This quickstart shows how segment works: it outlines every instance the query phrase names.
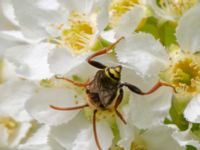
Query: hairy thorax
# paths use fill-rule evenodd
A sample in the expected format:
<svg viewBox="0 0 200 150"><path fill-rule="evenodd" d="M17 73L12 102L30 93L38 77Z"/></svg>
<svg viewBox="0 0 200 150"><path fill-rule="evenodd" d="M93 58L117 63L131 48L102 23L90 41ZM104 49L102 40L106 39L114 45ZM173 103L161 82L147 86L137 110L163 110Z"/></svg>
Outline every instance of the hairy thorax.
<svg viewBox="0 0 200 150"><path fill-rule="evenodd" d="M93 80L89 86L88 86L86 91L88 98L88 102L90 106L96 109L106 109L110 107L113 103L116 97L118 90L119 82L115 82L105 75L105 71L103 70L99 70L96 74Z"/></svg>

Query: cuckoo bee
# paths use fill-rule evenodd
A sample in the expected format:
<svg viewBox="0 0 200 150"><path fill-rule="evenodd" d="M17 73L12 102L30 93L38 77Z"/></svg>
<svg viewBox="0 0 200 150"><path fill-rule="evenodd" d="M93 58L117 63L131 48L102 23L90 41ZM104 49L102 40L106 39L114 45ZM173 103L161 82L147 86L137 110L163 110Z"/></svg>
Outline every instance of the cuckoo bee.
<svg viewBox="0 0 200 150"><path fill-rule="evenodd" d="M100 62L93 60L96 57L106 53L113 49L116 45L118 43L123 39L123 37L119 39L114 43L113 43L107 47L93 54L87 58L87 62L91 65L99 69L92 80L82 83L74 81L70 79L64 77L60 77L56 76L57 79L61 79L71 83L72 84L81 88L84 88L86 92L87 98L86 104L78 106L70 107L59 107L51 105L49 106L52 108L58 110L63 110L65 111L81 109L87 107L88 107L92 108L93 112L93 117L92 121L93 125L93 131L96 144L99 150L102 150L101 146L98 139L96 128L96 115L97 111L103 110L107 110L111 108L114 108L115 113L118 118L126 125L126 121L120 112L119 113L118 107L122 101L124 93L123 88L124 87L126 87L131 91L137 94L144 95L150 94L157 90L159 87L164 86L168 86L172 87L172 86L166 83L159 82L152 87L149 91L145 92L144 92L134 85L126 82L121 82L120 77L121 79L121 74L122 66L111 66L113 67L106 66Z"/></svg>

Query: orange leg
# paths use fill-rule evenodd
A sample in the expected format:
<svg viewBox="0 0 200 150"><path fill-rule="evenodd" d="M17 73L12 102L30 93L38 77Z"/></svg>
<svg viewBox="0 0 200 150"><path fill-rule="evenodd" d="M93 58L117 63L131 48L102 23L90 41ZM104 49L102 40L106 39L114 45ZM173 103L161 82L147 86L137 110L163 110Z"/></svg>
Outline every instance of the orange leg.
<svg viewBox="0 0 200 150"><path fill-rule="evenodd" d="M152 87L152 88L148 91L140 94L142 95L146 95L150 94L154 92L161 87L164 86L172 87L175 92L176 92L176 91L175 87L170 84L161 82L160 81Z"/></svg>
<svg viewBox="0 0 200 150"><path fill-rule="evenodd" d="M87 104L84 105L72 107L59 107L51 105L49 106L52 108L56 110L66 111L69 110L75 110L84 108L90 106Z"/></svg>
<svg viewBox="0 0 200 150"><path fill-rule="evenodd" d="M90 84L90 82L88 81L84 83L74 81L64 77L61 77L55 76L56 79L61 79L71 83L76 86L80 87L84 87L84 88Z"/></svg>
<svg viewBox="0 0 200 150"><path fill-rule="evenodd" d="M133 85L129 83L123 83L119 86L121 87L125 86L130 90L135 93L142 95L147 95L152 93L159 89L160 87L165 86L172 87L176 93L175 87L170 84L166 83L163 83L159 81L159 82L154 85L149 91L145 92L144 92L134 85Z"/></svg>
<svg viewBox="0 0 200 150"><path fill-rule="evenodd" d="M123 39L124 39L124 37L120 37L122 38L119 38L116 42L101 50L93 54L87 58L88 63L97 68L102 69L106 68L106 66L99 62L92 60L94 58L101 55L106 53L111 50Z"/></svg>
<svg viewBox="0 0 200 150"><path fill-rule="evenodd" d="M117 98L116 102L114 106L115 111L117 115L121 120L124 124L127 124L126 120L124 119L122 114L117 110L118 107L122 101L123 97L123 89L120 89L120 93L118 97Z"/></svg>
<svg viewBox="0 0 200 150"><path fill-rule="evenodd" d="M102 149L99 142L96 129L96 116L97 110L94 110L93 115L93 131L96 144L99 150L103 150Z"/></svg>

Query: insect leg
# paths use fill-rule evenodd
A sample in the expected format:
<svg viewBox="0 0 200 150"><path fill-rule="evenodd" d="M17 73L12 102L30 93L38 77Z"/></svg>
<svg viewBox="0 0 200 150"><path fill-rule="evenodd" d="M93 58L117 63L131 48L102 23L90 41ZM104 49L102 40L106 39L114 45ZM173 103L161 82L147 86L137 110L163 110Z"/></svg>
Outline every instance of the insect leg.
<svg viewBox="0 0 200 150"><path fill-rule="evenodd" d="M96 144L99 150L103 150L102 149L99 142L96 129L96 116L97 110L94 110L93 115L93 131Z"/></svg>
<svg viewBox="0 0 200 150"><path fill-rule="evenodd" d="M99 69L103 69L107 67L103 64L99 62L93 60L93 58L94 58L101 55L106 53L111 50L123 39L124 39L124 37L120 37L122 38L119 38L116 42L101 50L93 54L87 58L87 62L91 65Z"/></svg>
<svg viewBox="0 0 200 150"><path fill-rule="evenodd" d="M173 88L173 89L176 94L176 90L174 86L170 84L161 82L160 81L156 83L149 91L142 93L142 95L147 95L152 93L158 89L163 86L167 86Z"/></svg>
<svg viewBox="0 0 200 150"><path fill-rule="evenodd" d="M172 87L175 92L176 92L175 87L167 83L164 83L159 81L159 82L156 83L149 91L145 92L144 92L134 85L130 84L131 83L126 83L126 82L121 84L120 87L124 86L128 87L128 89L135 93L142 95L147 95L152 93L159 89L160 87L165 86Z"/></svg>
<svg viewBox="0 0 200 150"><path fill-rule="evenodd" d="M120 93L118 97L117 98L116 102L114 106L115 111L117 115L121 120L124 124L127 124L126 120L124 119L122 115L117 109L121 102L123 98L124 93L122 87L120 90Z"/></svg>
<svg viewBox="0 0 200 150"><path fill-rule="evenodd" d="M56 110L66 111L69 110L75 110L84 108L90 106L87 104L84 105L71 107L59 107L51 105L49 106L52 108Z"/></svg>
<svg viewBox="0 0 200 150"><path fill-rule="evenodd" d="M83 83L74 81L64 77L61 77L55 76L56 79L61 79L71 83L76 86L81 87L85 87L89 85L91 83L87 81L88 82Z"/></svg>

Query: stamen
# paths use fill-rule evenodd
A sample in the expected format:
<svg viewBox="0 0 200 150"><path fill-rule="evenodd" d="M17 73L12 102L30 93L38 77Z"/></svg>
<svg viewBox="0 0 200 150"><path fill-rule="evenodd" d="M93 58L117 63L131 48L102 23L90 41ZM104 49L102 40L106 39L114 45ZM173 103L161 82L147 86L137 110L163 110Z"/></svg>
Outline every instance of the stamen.
<svg viewBox="0 0 200 150"><path fill-rule="evenodd" d="M171 70L171 77L170 81L175 88L177 89L185 91L185 92L194 93L198 92L200 88L199 84L200 82L200 65L197 56L193 54L184 53L183 55L177 53L177 54L174 55L180 55L181 58L175 62L172 62L172 64L170 68Z"/></svg>
<svg viewBox="0 0 200 150"><path fill-rule="evenodd" d="M16 127L17 129L18 124L15 120L10 117L1 117L0 120L0 125L3 125L7 130L9 137L9 138L14 134Z"/></svg>
<svg viewBox="0 0 200 150"><path fill-rule="evenodd" d="M93 23L88 19L90 17L85 15L87 14L81 13L73 12L69 15L68 22L69 26L67 27L63 24L58 25L54 25L57 29L61 31L60 33L61 33L59 37L55 38L50 37L49 42L51 42L57 44L57 48L58 47L70 48L75 54L78 54L89 49L89 47L93 41L92 41L95 31L95 27Z"/></svg>
<svg viewBox="0 0 200 150"><path fill-rule="evenodd" d="M198 2L197 0L158 0L158 2L157 2L160 7L161 8L169 14L173 16L179 17L183 15L183 13L184 13L190 8Z"/></svg>
<svg viewBox="0 0 200 150"><path fill-rule="evenodd" d="M131 148L129 149L134 150L147 150L147 147L145 143L142 139L139 138L141 137L136 137L139 139L137 139L131 143Z"/></svg>
<svg viewBox="0 0 200 150"><path fill-rule="evenodd" d="M139 0L113 0L110 6L110 14L111 16L110 21L111 19L110 23L110 27L114 27L119 21L123 14L124 14L130 10L137 4Z"/></svg>

